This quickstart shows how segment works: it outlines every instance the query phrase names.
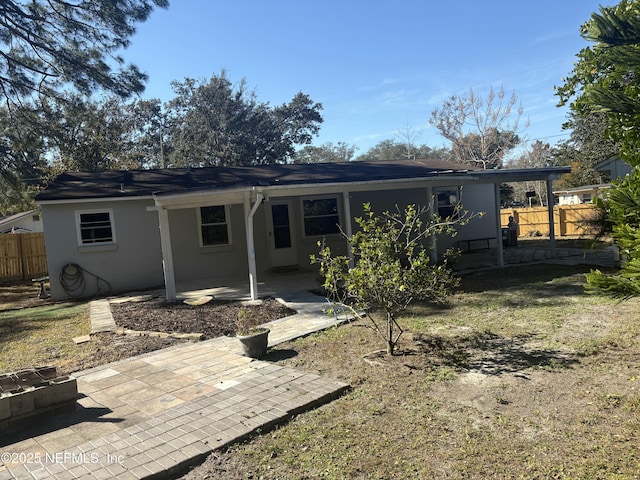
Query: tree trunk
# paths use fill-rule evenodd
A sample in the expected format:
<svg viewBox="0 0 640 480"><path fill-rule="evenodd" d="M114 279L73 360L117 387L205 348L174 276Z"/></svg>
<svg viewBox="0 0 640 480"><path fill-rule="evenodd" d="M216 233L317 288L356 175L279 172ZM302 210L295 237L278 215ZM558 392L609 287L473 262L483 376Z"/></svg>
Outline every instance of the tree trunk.
<svg viewBox="0 0 640 480"><path fill-rule="evenodd" d="M387 352L389 355L393 355L395 346L393 331L393 316L389 313L386 314L387 328Z"/></svg>

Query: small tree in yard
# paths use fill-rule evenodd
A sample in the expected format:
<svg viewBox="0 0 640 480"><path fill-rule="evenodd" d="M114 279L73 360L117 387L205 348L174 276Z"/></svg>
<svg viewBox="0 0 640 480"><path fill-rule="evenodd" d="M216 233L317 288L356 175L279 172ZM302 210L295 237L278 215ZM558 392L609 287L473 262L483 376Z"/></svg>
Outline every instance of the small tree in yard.
<svg viewBox="0 0 640 480"><path fill-rule="evenodd" d="M367 317L386 344L387 354L392 355L403 331L396 319L397 315L404 310L414 301L426 301L438 304L444 303L453 288L459 284L459 280L451 270L450 263L456 252L451 249L446 252L441 263L433 263L430 258L433 246L430 237L437 234L455 236L457 232L455 227L465 224L482 213L471 214L457 207L452 216L443 219L437 215L429 215L429 209L409 204L404 211L386 212L379 216L374 215L369 204L364 204L364 217L355 219L360 229L349 237L342 233L351 249L354 259L353 263L348 256L333 256L328 245L318 242L321 249L318 255L311 255L311 263L319 263L324 286L333 302L347 306L356 317ZM379 322L370 314L375 311L384 313L384 322Z"/></svg>

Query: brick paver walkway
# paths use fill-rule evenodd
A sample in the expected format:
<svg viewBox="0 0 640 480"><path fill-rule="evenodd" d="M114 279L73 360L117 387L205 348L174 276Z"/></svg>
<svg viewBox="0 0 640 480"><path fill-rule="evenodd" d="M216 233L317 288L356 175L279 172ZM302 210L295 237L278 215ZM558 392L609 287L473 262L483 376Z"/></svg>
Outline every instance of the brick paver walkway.
<svg viewBox="0 0 640 480"><path fill-rule="evenodd" d="M125 479L162 478L200 460L214 450L237 441L258 430L264 430L289 419L295 414L327 402L341 395L349 386L344 383L242 356L236 339L223 337L202 342L180 345L76 373L80 397L76 411L54 417L38 428L11 439L1 438L0 479L28 479L121 478ZM344 321L323 314L324 300L307 292L289 294L286 303L299 314L269 323L271 345L323 329ZM105 303L97 303L93 312L102 320L105 316Z"/></svg>

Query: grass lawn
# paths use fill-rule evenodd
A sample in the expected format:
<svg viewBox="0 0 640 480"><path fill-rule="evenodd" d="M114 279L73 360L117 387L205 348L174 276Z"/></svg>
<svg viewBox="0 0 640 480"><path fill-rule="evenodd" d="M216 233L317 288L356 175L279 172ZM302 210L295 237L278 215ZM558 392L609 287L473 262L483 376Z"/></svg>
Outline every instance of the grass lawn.
<svg viewBox="0 0 640 480"><path fill-rule="evenodd" d="M34 292L33 285L16 285L11 287L7 286L0 288L2 303L0 309L0 372L10 372L26 368L45 365L55 365L59 371L65 371L69 363L73 363L78 356L87 354L88 346L76 345L72 338L90 333L90 324L87 304L71 302L67 303L44 303L36 301L37 287ZM29 308L18 308L25 305Z"/></svg>
<svg viewBox="0 0 640 480"><path fill-rule="evenodd" d="M279 428L213 456L184 478L347 479L506 478L638 479L640 472L640 301L636 299L622 303L583 293L585 267L561 266L530 266L486 272L464 278L462 291L455 295L447 308L413 307L401 321L406 331L401 340L401 354L389 361L367 354L385 346L366 323L356 322L278 346L271 355L283 364L349 382L353 390L334 402L299 416Z"/></svg>
<svg viewBox="0 0 640 480"><path fill-rule="evenodd" d="M38 288L30 284L0 285L0 373L7 373L38 366L49 365L55 366L59 374L67 374L170 346L178 341L156 337L120 335L108 332L91 335L91 342L75 344L73 338L90 334L89 301L61 302L44 301L37 298Z"/></svg>

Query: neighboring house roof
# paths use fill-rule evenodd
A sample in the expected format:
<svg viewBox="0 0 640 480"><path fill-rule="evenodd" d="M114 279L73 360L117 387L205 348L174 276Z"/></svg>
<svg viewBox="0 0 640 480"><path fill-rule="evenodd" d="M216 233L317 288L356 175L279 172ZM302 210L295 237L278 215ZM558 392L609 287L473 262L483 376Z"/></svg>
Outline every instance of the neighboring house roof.
<svg viewBox="0 0 640 480"><path fill-rule="evenodd" d="M218 167L142 170L63 173L35 198L38 202L59 201L69 201L85 199L141 197L155 195L170 195L198 191L215 191L233 188L243 188L316 184L372 182L408 179L424 179L449 176L485 177L489 181L511 181L546 178L551 175L569 172L569 167L552 167L541 169L528 169L480 170L469 166L434 160L405 161L387 162L360 162L301 164L281 164L245 167Z"/></svg>
<svg viewBox="0 0 640 480"><path fill-rule="evenodd" d="M594 170L599 171L610 169L611 165L620 163L624 164L627 162L625 162L619 157L611 157L611 158L601 161L594 165Z"/></svg>
<svg viewBox="0 0 640 480"><path fill-rule="evenodd" d="M30 211L18 213L2 217L0 217L0 233L7 233L12 231L13 224L21 219L35 214L40 211L36 209ZM28 230L19 227L15 230L17 234L18 233L28 232Z"/></svg>
<svg viewBox="0 0 640 480"><path fill-rule="evenodd" d="M613 157L606 160L602 161L598 163L594 166L594 170L600 172L605 173L609 175L611 180L615 180L619 178L623 177L631 173L632 169L631 165L630 165L619 157Z"/></svg>

